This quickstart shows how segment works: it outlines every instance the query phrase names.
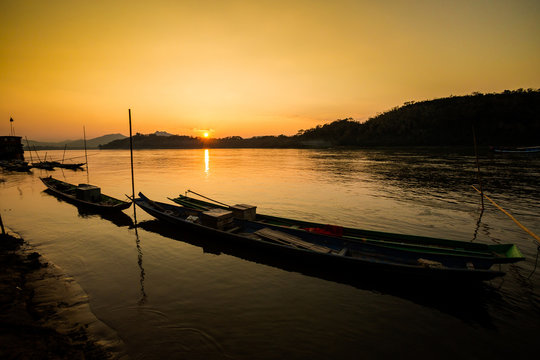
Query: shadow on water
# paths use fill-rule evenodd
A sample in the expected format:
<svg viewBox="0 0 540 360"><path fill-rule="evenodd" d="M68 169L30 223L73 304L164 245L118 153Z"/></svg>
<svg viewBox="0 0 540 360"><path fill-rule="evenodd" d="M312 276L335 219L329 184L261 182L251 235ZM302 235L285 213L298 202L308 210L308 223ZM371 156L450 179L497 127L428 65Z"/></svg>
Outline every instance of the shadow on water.
<svg viewBox="0 0 540 360"><path fill-rule="evenodd" d="M50 190L47 189L42 191L56 198L58 202L67 203L73 205L78 211L78 216L84 218L91 218L98 217L105 220L109 221L115 225L119 227L130 227L134 225L132 218L123 212L121 211L101 212L93 210L83 206L81 206L66 200Z"/></svg>
<svg viewBox="0 0 540 360"><path fill-rule="evenodd" d="M487 283L463 284L432 283L403 281L396 275L392 276L363 272L350 273L337 269L319 268L269 253L231 243L226 244L218 239L178 230L172 226L155 220L148 220L138 223L138 226L146 231L158 234L165 237L184 242L202 248L204 252L216 255L225 254L252 262L269 266L290 272L300 273L304 275L351 286L359 289L393 296L410 301L416 304L434 309L457 318L468 323L475 323L487 328L494 328L493 322L488 310L489 305L505 302L496 288Z"/></svg>

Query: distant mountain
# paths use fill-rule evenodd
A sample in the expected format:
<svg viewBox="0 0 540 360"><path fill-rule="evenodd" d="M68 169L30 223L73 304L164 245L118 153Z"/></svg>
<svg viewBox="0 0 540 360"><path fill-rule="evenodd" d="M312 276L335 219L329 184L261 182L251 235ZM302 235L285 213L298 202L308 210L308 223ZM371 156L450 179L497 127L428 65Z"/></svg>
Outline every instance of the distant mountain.
<svg viewBox="0 0 540 360"><path fill-rule="evenodd" d="M78 140L68 140L57 142L43 142L32 140L28 140L28 142L33 149L34 145L36 149L63 149L66 144L68 149L84 149L84 139L80 139ZM110 134L87 140L86 143L88 149L97 148L101 145L106 144L112 141L126 138L126 136L119 134ZM25 150L27 149L27 145L26 141L23 141Z"/></svg>

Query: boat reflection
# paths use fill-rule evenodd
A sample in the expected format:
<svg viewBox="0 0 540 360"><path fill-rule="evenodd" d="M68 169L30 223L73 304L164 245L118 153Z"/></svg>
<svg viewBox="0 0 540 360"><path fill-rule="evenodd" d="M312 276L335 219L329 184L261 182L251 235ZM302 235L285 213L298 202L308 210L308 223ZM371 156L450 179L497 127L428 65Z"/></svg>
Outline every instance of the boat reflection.
<svg viewBox="0 0 540 360"><path fill-rule="evenodd" d="M78 216L84 218L89 218L98 217L105 220L109 221L115 225L119 227L130 227L134 225L132 218L123 212L122 211L108 212L98 212L89 208L77 205L62 198L55 193L48 189L42 191L53 196L58 200L56 201L70 204L77 208L78 212Z"/></svg>
<svg viewBox="0 0 540 360"><path fill-rule="evenodd" d="M459 286L450 286L444 283L429 283L429 287L423 282L413 283L403 280L395 275L391 276L372 273L353 273L341 271L337 269L319 268L285 258L276 254L268 253L230 243L225 243L219 240L184 231L180 232L175 227L156 220L147 220L137 224L141 229L202 248L204 252L216 255L225 254L249 261L333 282L349 285L359 289L398 297L426 307L430 307L469 323L476 323L486 328L494 328L491 316L487 310L488 305L495 303L499 304L503 301L497 289L487 283L465 284L459 284Z"/></svg>

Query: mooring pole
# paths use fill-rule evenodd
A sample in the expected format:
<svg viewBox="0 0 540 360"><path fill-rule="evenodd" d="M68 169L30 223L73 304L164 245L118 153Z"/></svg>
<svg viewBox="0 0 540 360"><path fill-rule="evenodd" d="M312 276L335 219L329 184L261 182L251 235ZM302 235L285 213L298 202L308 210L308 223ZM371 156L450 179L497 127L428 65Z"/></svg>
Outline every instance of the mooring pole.
<svg viewBox="0 0 540 360"><path fill-rule="evenodd" d="M37 151L35 147L35 145L32 147L34 148L34 152L35 152L38 159L38 162L41 163L41 160Z"/></svg>
<svg viewBox="0 0 540 360"><path fill-rule="evenodd" d="M87 183L89 183L89 169L87 155L86 134L85 136L85 127L83 124L83 133L84 145L85 155L86 163L87 179Z"/></svg>
<svg viewBox="0 0 540 360"><path fill-rule="evenodd" d="M2 235L5 235L5 231L1 216L1 213L0 215L0 226L2 233Z"/></svg>
<svg viewBox="0 0 540 360"><path fill-rule="evenodd" d="M134 202L135 196L134 179L134 175L133 154L133 149L132 132L131 113L131 109L128 109L129 123L130 144L130 148L131 168L132 188L132 199L134 210L135 213L135 206Z"/></svg>
<svg viewBox="0 0 540 360"><path fill-rule="evenodd" d="M31 162L32 163L33 163L32 152L32 150L31 150L29 142L26 136L25 137L27 144L28 149L30 154Z"/></svg>
<svg viewBox="0 0 540 360"><path fill-rule="evenodd" d="M67 148L67 144L65 144L64 151L63 150L62 164L64 163L66 148Z"/></svg>
<svg viewBox="0 0 540 360"><path fill-rule="evenodd" d="M479 184L481 199L482 211L484 208L484 197L482 184L480 172L479 161L478 153L477 148L477 144L475 130L474 123L472 126L474 148L476 160L477 172L477 176Z"/></svg>

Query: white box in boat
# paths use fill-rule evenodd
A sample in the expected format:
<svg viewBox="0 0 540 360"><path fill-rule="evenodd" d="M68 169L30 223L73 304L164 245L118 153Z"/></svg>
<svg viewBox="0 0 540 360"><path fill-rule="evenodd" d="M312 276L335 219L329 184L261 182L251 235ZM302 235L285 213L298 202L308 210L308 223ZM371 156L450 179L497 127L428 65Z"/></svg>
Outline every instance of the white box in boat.
<svg viewBox="0 0 540 360"><path fill-rule="evenodd" d="M255 220L256 216L256 206L244 204L238 204L228 207L232 210L234 218L236 218L246 220Z"/></svg>
<svg viewBox="0 0 540 360"><path fill-rule="evenodd" d="M92 202L97 202L101 200L101 191L99 187L93 185L85 184L79 184L77 187L76 191L76 195L77 199Z"/></svg>
<svg viewBox="0 0 540 360"><path fill-rule="evenodd" d="M233 222L233 213L230 211L222 209L216 209L211 209L207 211L201 213L200 218L202 225L210 227L221 230L223 230L231 226Z"/></svg>

